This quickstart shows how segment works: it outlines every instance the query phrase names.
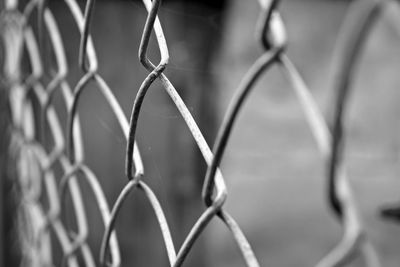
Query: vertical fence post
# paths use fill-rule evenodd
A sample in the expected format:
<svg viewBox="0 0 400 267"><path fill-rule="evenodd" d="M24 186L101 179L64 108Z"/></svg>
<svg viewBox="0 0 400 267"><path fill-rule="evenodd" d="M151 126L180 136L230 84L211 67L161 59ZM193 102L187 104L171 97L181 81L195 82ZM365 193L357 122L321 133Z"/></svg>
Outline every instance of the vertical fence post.
<svg viewBox="0 0 400 267"><path fill-rule="evenodd" d="M5 131L1 130L0 133L0 138L1 142L0 147L0 178L1 176L0 185L0 198L1 196L0 203L0 266L5 266L5 262L4 257L5 252L4 233L5 233L4 222L5 218L4 207L6 199L5 198L5 192L3 184L5 181L6 176L5 173L5 161L4 157L5 151L4 142L5 138L4 136ZM2 129L6 129L6 123L4 123L3 115L4 107L3 101L3 94L0 98L0 128ZM0 90L4 92L4 87L2 83Z"/></svg>
<svg viewBox="0 0 400 267"><path fill-rule="evenodd" d="M12 189L12 177L10 177L15 170L13 170L11 165L8 164L12 162L9 152L10 136L9 130L11 126L8 105L7 85L1 80L0 97L0 175L0 197L1 195L0 204L0 225L1 229L0 234L0 266L17 266L12 263L16 263L15 254L12 250L15 249L11 245L13 241L13 235L16 231L13 228L15 216L15 201Z"/></svg>
<svg viewBox="0 0 400 267"><path fill-rule="evenodd" d="M3 143L4 138L3 136L5 131L1 130L0 133L0 191L0 266L5 266L4 253L5 255L4 235L5 231L4 224L5 217L4 210L4 205L5 201L3 184L5 176L4 169L4 153L5 149ZM1 94L0 101L0 125L1 129L5 129L3 123L3 109L4 111L2 100L5 98ZM0 66L3 66L4 56L2 44L0 42ZM0 92L4 92L5 87L0 79ZM4 11L4 3L2 0L0 3L0 12Z"/></svg>
<svg viewBox="0 0 400 267"><path fill-rule="evenodd" d="M0 28L0 65L1 69L0 82L0 176L0 228L0 266L16 266L20 265L21 259L21 249L18 243L17 204L18 198L15 191L16 171L16 164L10 149L12 124L12 117L9 100L12 88L20 83L21 75L20 71L21 67L20 63L22 47L23 21L16 9L15 2L11 1L6 1L1 5Z"/></svg>

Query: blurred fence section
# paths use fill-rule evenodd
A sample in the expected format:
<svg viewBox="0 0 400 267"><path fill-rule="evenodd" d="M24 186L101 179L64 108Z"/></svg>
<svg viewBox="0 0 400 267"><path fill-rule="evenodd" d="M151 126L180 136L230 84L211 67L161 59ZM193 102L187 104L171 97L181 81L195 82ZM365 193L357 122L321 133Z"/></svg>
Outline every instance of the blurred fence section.
<svg viewBox="0 0 400 267"><path fill-rule="evenodd" d="M339 37L333 65L334 77L332 108L334 115L329 127L307 86L287 53L288 38L277 0L259 0L260 11L256 34L263 51L244 75L228 107L211 149L200 129L208 126L207 139L212 139L216 116L217 93L205 91L212 87L212 78L207 76L207 70L217 48L218 32L206 26L199 31L180 26L183 20L174 18L174 9L161 10L161 0L143 0L143 6L138 3L112 3L120 8L114 15L130 19L130 10L137 15L130 24L118 17L108 18L111 2L88 0L81 5L74 0L67 0L63 2L34 0L23 2L7 0L1 16L2 52L2 88L11 111L9 128L11 141L7 148L2 148L2 154L16 161L15 174L1 180L12 181L18 200L18 241L11 245L20 248L23 266L117 266L135 263L146 265L166 264L179 267L188 262L201 266L206 263L202 236L212 220L221 220L231 235L246 266L259 266L258 260L240 226L226 208L228 189L219 167L239 113L258 80L276 65L288 79L303 110L317 147L327 166L327 197L332 211L341 223L342 235L337 246L317 263L317 267L342 266L358 256L369 266L380 266L378 256L368 237L346 173L343 154L345 148L343 118L355 69L369 31L382 13L388 2L375 0L355 0L349 9ZM197 47L188 50L186 40L169 43L168 36L174 36L178 40L185 28ZM130 70L127 57L131 57L132 47L137 47L141 69ZM118 168L95 172L93 165L105 165L114 160L119 162ZM106 50L104 61L97 56L96 46L102 49L124 50L119 56ZM120 89L137 91L133 100L122 96ZM142 28L139 43L126 45L133 40L128 35L138 35L138 24ZM146 100L156 106L164 106L164 110L146 110ZM98 139L104 131L112 131L106 137L115 141L105 142ZM162 94L169 96L168 105L156 98ZM205 180L196 177L206 165ZM117 37L106 40L97 38L104 34ZM70 25L78 29L79 35L74 37ZM86 151L87 144L95 142L90 151ZM196 153L197 147L203 158L201 162ZM3 244L3 251L9 250L10 244ZM115 127L120 128L121 135L115 134ZM76 45L70 43L75 37L79 40ZM157 125L146 126L150 119ZM169 107L178 109L179 117ZM131 113L129 119L125 115L125 109ZM153 146L164 148L152 152ZM174 178L161 181L167 175ZM164 27L172 31L165 34ZM167 118L172 113L173 122ZM71 61L71 54L78 57Z"/></svg>

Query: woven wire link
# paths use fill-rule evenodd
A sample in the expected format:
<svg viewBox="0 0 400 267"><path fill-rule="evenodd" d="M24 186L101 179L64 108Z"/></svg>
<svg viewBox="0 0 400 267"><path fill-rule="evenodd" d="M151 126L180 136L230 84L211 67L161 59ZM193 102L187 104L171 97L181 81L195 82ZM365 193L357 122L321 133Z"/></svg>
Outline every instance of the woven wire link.
<svg viewBox="0 0 400 267"><path fill-rule="evenodd" d="M229 105L212 150L207 144L196 122L172 83L164 73L169 61L168 45L158 16L161 0L143 0L147 15L139 50L139 61L149 73L140 86L132 107L132 113L128 121L112 90L98 72L98 61L90 32L95 0L87 0L83 12L75 0L64 0L81 34L79 57L79 66L84 73L75 86L67 82L68 68L62 40L56 19L44 0L30 0L20 12L17 8L18 1L7 0L1 17L0 28L7 56L5 63L5 72L9 85L9 99L13 118L13 141L11 147L18 163L18 183L21 193L21 219L24 239L22 243L25 256L25 266L53 266L51 235L59 242L63 254L62 265L67 266L78 266L81 262L88 266L96 266L87 238L90 230L85 213L85 200L81 192L81 185L85 180L94 195L105 229L100 250L100 262L102 266L120 266L122 262L118 241L114 228L122 206L130 193L139 192L147 198L159 223L170 266L181 266L198 238L213 219L221 220L229 230L238 246L247 266L259 266L258 260L240 227L224 206L228 193L223 176L219 168L238 114L258 80L273 66L277 66L287 77L300 103L318 148L328 165L327 177L329 202L331 208L340 221L343 229L341 240L333 250L315 265L319 267L341 266L358 255L363 257L368 266L380 266L377 254L367 237L363 222L347 177L343 159L344 141L343 119L357 60L370 30L389 1L371 0L357 0L351 6L339 37L333 67L335 82L333 89L336 96L333 102L334 118L329 128L307 85L286 53L287 38L284 24L278 9L279 0L260 0L261 11L256 33L264 51L243 77ZM203 187L202 196L205 208L180 247L176 248L162 207L153 191L143 180L146 174L139 149L135 141L138 120L145 95L157 78L184 119L208 166ZM128 181L110 210L102 188L95 173L86 165L78 109L82 93L90 83L95 84L111 108L127 140L125 173ZM40 48L43 32L47 32L56 64L52 73L45 73ZM62 131L62 123L53 104L54 94L62 94L68 117L66 132ZM77 229L73 230L62 217L66 193L71 196ZM154 31L160 53L160 60L155 65L146 55L152 31ZM24 49L32 72L24 78L19 66ZM38 101L42 127L35 125L32 97L27 96L32 95ZM35 11L40 23L37 37L28 22ZM63 175L56 178L55 165L61 166ZM40 202L44 196L48 201L47 207ZM45 75L51 78L46 84L42 79Z"/></svg>

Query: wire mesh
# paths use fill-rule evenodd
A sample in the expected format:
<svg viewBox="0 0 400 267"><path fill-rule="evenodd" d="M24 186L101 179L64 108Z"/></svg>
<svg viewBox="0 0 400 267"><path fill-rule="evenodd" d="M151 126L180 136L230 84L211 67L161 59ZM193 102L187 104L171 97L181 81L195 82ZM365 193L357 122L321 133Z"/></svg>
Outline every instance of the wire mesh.
<svg viewBox="0 0 400 267"><path fill-rule="evenodd" d="M75 0L64 0L81 34L79 53L79 67L84 73L75 86L67 82L68 67L63 43L56 19L45 0L32 0L18 10L18 0L7 0L0 21L0 29L5 50L4 69L4 78L7 82L13 125L11 150L18 163L17 183L21 192L22 241L25 265L34 266L53 266L52 237L58 242L62 250L64 266L96 266L96 261L87 240L90 229L85 210L85 199L81 191L81 179L85 179L94 195L105 229L101 244L99 261L102 266L120 266L123 262L114 228L122 207L129 194L137 191L144 195L151 205L160 227L170 266L181 266L199 237L212 219L221 220L231 233L247 266L259 266L256 256L240 227L225 207L228 192L224 178L219 168L237 117L258 80L273 66L277 65L289 80L301 105L319 151L327 163L327 193L330 207L341 223L343 234L337 246L315 265L319 267L341 266L359 255L363 257L368 266L380 266L377 253L369 241L347 176L343 159L344 139L343 119L357 62L370 30L379 17L389 1L373 0L359 0L352 3L345 20L338 40L333 69L335 77L333 106L334 117L329 128L307 85L286 53L287 39L285 26L279 13L279 0L259 0L261 10L256 32L264 51L245 74L234 95L226 112L213 147L209 147L188 108L169 79L164 73L168 65L169 57L167 42L158 16L161 0L142 0L148 13L139 48L139 61L149 74L142 82L132 106L132 111L129 122L112 90L98 72L98 62L91 34L91 22L95 7L95 0L87 0L83 12ZM146 174L139 148L135 141L142 104L153 82L159 80L188 127L208 166L203 185L202 196L205 208L180 247L175 247L167 219L156 195L143 179ZM91 84L95 84L109 105L126 138L126 172L127 182L110 210L102 188L96 175L86 163L78 109L82 92ZM50 48L55 57L55 72L45 73L41 48L45 31L49 37ZM66 194L70 194L77 227L75 232L66 224L62 216ZM65 133L53 102L53 96L57 91L61 92L68 117ZM147 54L150 36L154 30L161 58L158 63L151 62ZM28 21L35 9L38 14L39 28L36 35ZM29 61L30 75L24 75L21 65L21 60ZM55 165L61 166L63 175L56 178ZM40 116L42 121L41 127L35 124L35 116ZM40 202L43 197L47 199L48 207ZM43 76L50 77L49 83L43 82ZM33 97L39 105L38 109L34 108Z"/></svg>

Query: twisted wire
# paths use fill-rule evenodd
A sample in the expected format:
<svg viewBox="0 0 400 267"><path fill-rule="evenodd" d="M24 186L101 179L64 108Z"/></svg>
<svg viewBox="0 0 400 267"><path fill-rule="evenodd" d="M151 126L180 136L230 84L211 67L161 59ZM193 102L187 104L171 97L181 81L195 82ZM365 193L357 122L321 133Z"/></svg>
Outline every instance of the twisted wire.
<svg viewBox="0 0 400 267"><path fill-rule="evenodd" d="M342 266L357 256L363 257L368 266L380 266L377 254L367 236L353 192L347 177L343 154L345 133L343 123L350 92L351 80L355 75L356 65L371 28L378 19L389 1L377 0L358 0L352 3L338 39L335 61L333 62L335 99L333 104L334 118L329 124L322 114L309 89L286 52L287 44L286 29L279 10L279 0L259 0L261 11L256 29L259 42L264 51L244 75L233 96L221 124L213 148L209 147L195 120L173 84L165 74L170 57L166 39L158 16L162 0L142 0L148 14L141 37L138 59L148 74L141 84L132 105L130 120L126 117L112 89L98 72L99 64L91 35L92 19L95 12L95 0L87 0L83 12L75 0L64 0L80 34L78 66L84 73L74 86L67 79L69 71L62 39L57 22L45 0L30 0L20 12L17 0L7 0L0 21L0 31L7 54L5 65L5 76L9 82L9 100L12 112L13 130L12 148L19 165L17 182L22 193L21 209L29 225L24 225L28 237L23 240L26 265L39 266L54 266L51 250L51 235L59 242L63 255L60 263L64 266L97 266L87 239L90 231L85 209L85 199L81 192L81 185L85 180L95 198L104 227L104 231L99 253L101 266L121 266L123 259L121 255L115 228L122 207L131 193L141 192L151 205L159 225L170 266L182 266L195 243L214 218L221 220L231 233L247 266L260 267L256 256L240 226L225 207L228 193L224 178L219 168L239 114L258 81L273 67L279 68L287 78L301 106L319 151L327 164L327 194L330 207L341 223L343 233L338 245L314 266L321 267ZM204 209L179 247L175 247L170 229L163 209L154 191L143 179L147 175L136 140L138 121L146 95L152 83L158 79L182 117L193 137L208 167L204 179L202 193ZM126 139L125 170L127 181L110 209L105 194L97 176L86 162L79 115L81 97L91 83L95 84L110 107ZM43 39L46 35L49 39L51 50L55 57L54 72L47 73L43 64ZM54 94L61 94L68 116L65 133L53 102ZM71 197L78 230L73 230L71 225L63 217L67 193ZM154 31L161 58L157 64L151 62L147 54L150 37ZM31 72L24 78L18 67L21 61L25 49ZM31 17L36 15L39 26L37 37L29 22ZM37 125L34 116L35 111L40 114L41 124ZM33 107L33 97L40 104L37 112ZM56 165L61 166L62 176L56 175ZM40 202L43 195L47 199L48 207ZM50 76L50 82L44 82L44 76Z"/></svg>

